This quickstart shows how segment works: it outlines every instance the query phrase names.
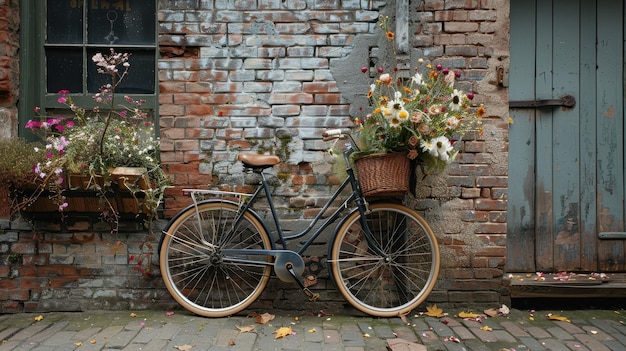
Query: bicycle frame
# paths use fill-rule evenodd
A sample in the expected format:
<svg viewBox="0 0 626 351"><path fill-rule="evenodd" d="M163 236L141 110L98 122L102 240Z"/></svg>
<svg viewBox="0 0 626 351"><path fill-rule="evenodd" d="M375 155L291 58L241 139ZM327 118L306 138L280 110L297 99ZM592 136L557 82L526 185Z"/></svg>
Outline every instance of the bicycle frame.
<svg viewBox="0 0 626 351"><path fill-rule="evenodd" d="M313 232L305 243L295 252L300 255L320 236L325 229L332 224L340 217L343 210L350 208L349 204L354 202L361 216L361 224L366 236L370 241L372 236L365 220L365 216L368 211L367 207L367 203L361 194L360 186L349 161L350 155L354 151L349 144L343 152L344 161L346 162L346 169L348 176L335 191L330 198L315 217L311 220L306 228L302 231L293 235L285 236L273 202L271 191L262 170L256 171L262 178L260 185L241 209L239 216L235 221L235 225L247 210L253 211L252 206L262 192L266 197L274 223L276 227L277 235L283 250L289 250L287 242L291 240L303 237L311 233L311 231L330 207L340 195L345 188L350 185L352 189L351 193L333 213L324 220L319 228ZM274 255L282 250L252 250L222 250L223 253L243 254ZM374 248L375 254L384 255L375 244ZM268 231L271 239L274 240L272 232Z"/></svg>

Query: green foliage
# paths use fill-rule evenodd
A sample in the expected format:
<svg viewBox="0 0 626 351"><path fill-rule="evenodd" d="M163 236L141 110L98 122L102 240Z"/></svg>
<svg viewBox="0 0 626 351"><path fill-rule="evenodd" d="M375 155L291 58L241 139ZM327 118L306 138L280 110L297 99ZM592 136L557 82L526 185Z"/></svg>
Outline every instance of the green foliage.
<svg viewBox="0 0 626 351"><path fill-rule="evenodd" d="M35 176L33 172L33 168L37 163L42 162L45 158L42 145L37 143L31 143L21 138L0 138L0 182L7 183L17 188L29 185L33 185Z"/></svg>

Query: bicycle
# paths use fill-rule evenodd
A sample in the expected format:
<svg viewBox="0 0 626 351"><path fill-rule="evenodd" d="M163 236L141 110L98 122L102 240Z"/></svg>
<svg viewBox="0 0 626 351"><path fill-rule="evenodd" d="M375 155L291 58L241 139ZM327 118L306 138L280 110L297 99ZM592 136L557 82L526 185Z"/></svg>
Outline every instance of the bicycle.
<svg viewBox="0 0 626 351"><path fill-rule="evenodd" d="M324 140L348 140L342 153L346 166L347 177L305 229L293 235L285 235L272 200L272 196L264 170L281 162L276 155L240 154L236 158L243 163L244 171L260 175L259 187L251 194L210 190L187 189L195 202L178 213L165 228L159 246L160 269L167 289L178 303L195 314L208 317L222 317L235 314L245 309L257 299L269 281L272 271L282 282L296 282L312 302L320 296L306 287L301 276L305 266L302 255L318 236L340 218L330 241L327 260L331 279L345 300L358 310L373 316L390 317L409 313L425 300L435 285L440 265L439 247L433 232L425 220L415 211L396 202L386 201L369 203L362 195L357 178L350 164L350 155L358 148L348 130L328 130L323 136ZM264 194L277 232L272 234L263 218L252 209L252 205ZM331 213L331 207L349 185L352 191ZM295 250L289 248L288 242L308 235L308 239ZM208 194L219 198L198 199Z"/></svg>

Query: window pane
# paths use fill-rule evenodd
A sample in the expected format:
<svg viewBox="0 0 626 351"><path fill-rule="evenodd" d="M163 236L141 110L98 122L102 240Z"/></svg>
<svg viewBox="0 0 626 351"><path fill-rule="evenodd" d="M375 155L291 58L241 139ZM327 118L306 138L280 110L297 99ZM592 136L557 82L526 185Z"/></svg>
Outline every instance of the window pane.
<svg viewBox="0 0 626 351"><path fill-rule="evenodd" d="M128 74L116 90L117 93L137 94L155 94L155 68L156 64L155 59L154 52L150 51L126 50L119 48L115 52L127 52L131 53L129 60L130 65ZM97 73L97 68L91 58L98 52L108 55L110 51L99 49L90 49L88 52L88 61L87 84L89 93L97 93L102 85L111 83L111 77L104 74ZM118 67L120 74L123 73L123 67Z"/></svg>
<svg viewBox="0 0 626 351"><path fill-rule="evenodd" d="M156 16L155 1L137 0L103 0L95 1L89 1L88 22L88 44L124 45L131 44L140 44L153 45L155 42L155 20Z"/></svg>
<svg viewBox="0 0 626 351"><path fill-rule="evenodd" d="M47 0L47 43L58 44L81 44L83 41L83 12L82 1L74 0Z"/></svg>
<svg viewBox="0 0 626 351"><path fill-rule="evenodd" d="M82 49L70 49L46 48L46 55L47 81L47 93L57 93L61 90L68 90L72 93L82 93L82 74L83 70Z"/></svg>

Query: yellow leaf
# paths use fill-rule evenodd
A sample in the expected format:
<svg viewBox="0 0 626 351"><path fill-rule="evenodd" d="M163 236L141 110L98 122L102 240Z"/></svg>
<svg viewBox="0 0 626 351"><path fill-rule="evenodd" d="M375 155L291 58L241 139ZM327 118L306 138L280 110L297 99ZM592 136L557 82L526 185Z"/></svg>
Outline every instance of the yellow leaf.
<svg viewBox="0 0 626 351"><path fill-rule="evenodd" d="M443 315L443 310L440 308L435 304L431 305L433 306L426 306L427 312L424 314L431 317L442 317Z"/></svg>
<svg viewBox="0 0 626 351"><path fill-rule="evenodd" d="M549 320L563 321L567 322L571 322L568 318L563 316L551 314L548 314L547 316Z"/></svg>
<svg viewBox="0 0 626 351"><path fill-rule="evenodd" d="M252 331L256 328L255 327L254 325L251 325L242 327L236 326L236 327L239 331L243 333Z"/></svg>
<svg viewBox="0 0 626 351"><path fill-rule="evenodd" d="M478 314L466 312L462 312L457 316L460 318L478 318L481 316Z"/></svg>
<svg viewBox="0 0 626 351"><path fill-rule="evenodd" d="M74 345L77 346L82 346L82 342L75 342Z"/></svg>
<svg viewBox="0 0 626 351"><path fill-rule="evenodd" d="M508 117L508 123L510 124L514 124L514 121L512 117Z"/></svg>
<svg viewBox="0 0 626 351"><path fill-rule="evenodd" d="M489 331L490 333L493 329L491 327L484 325L486 326L481 327L480 329L484 331Z"/></svg>
<svg viewBox="0 0 626 351"><path fill-rule="evenodd" d="M292 334L292 330L291 327L281 327L273 332L273 334L276 334L275 339L278 339Z"/></svg>
<svg viewBox="0 0 626 351"><path fill-rule="evenodd" d="M92 344L96 344L97 341L95 339L91 339L90 342Z"/></svg>
<svg viewBox="0 0 626 351"><path fill-rule="evenodd" d="M138 316L137 315L136 313L130 313L130 317L134 318Z"/></svg>
<svg viewBox="0 0 626 351"><path fill-rule="evenodd" d="M366 333L364 333L363 336L365 338L370 338L370 335Z"/></svg>
<svg viewBox="0 0 626 351"><path fill-rule="evenodd" d="M316 329L314 328L310 329L309 328L308 333L315 333L316 331Z"/></svg>
<svg viewBox="0 0 626 351"><path fill-rule="evenodd" d="M45 318L41 315L39 315L35 317L34 320L36 321L40 321L44 319Z"/></svg>

